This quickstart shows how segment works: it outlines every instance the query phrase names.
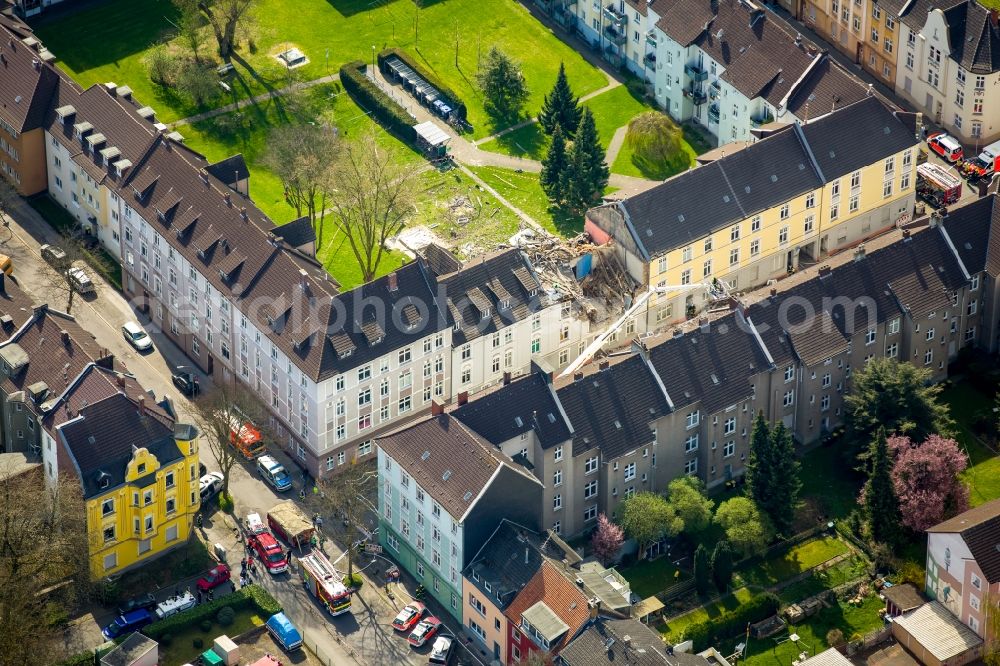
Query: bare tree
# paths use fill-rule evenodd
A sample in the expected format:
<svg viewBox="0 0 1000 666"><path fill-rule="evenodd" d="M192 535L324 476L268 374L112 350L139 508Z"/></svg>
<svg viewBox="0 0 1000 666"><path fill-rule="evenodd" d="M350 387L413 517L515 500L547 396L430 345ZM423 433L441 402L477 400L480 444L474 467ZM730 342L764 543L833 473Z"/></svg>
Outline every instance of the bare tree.
<svg viewBox="0 0 1000 666"><path fill-rule="evenodd" d="M238 384L235 378L228 382L223 381L216 384L212 390L194 401L193 423L200 431L223 477L222 494L228 497L230 475L233 468L243 455L239 449L230 442L234 429L238 436L244 426L249 425L259 432L263 441L269 440L265 425L268 421L268 413L264 404L248 387Z"/></svg>
<svg viewBox="0 0 1000 666"><path fill-rule="evenodd" d="M1000 666L1000 598L994 593L987 593L982 600L984 616L984 629L985 643L982 656L982 660L989 666Z"/></svg>
<svg viewBox="0 0 1000 666"><path fill-rule="evenodd" d="M92 270L87 268L84 259L84 250L81 242L70 238L63 238L57 246L52 246L48 253L43 252L44 257L48 263L43 274L49 287L55 290L66 294L66 313L71 314L76 294L81 293L94 288L92 280ZM86 287L83 281L83 276L90 281L90 288Z"/></svg>
<svg viewBox="0 0 1000 666"><path fill-rule="evenodd" d="M258 0L194 0L198 8L211 26L217 42L219 56L228 62L235 49L237 36L246 32L248 23L254 21L253 14L258 4Z"/></svg>
<svg viewBox="0 0 1000 666"><path fill-rule="evenodd" d="M19 203L20 197L14 185L5 177L0 176L0 220L11 212L14 206Z"/></svg>
<svg viewBox="0 0 1000 666"><path fill-rule="evenodd" d="M325 477L320 482L322 490L321 500L322 512L333 518L342 521L345 545L348 563L348 577L353 578L353 566L356 555L354 544L359 541L361 533L360 526L364 524L372 509L377 488L377 472L373 460L360 462L355 457L348 464L340 467L335 474Z"/></svg>
<svg viewBox="0 0 1000 666"><path fill-rule="evenodd" d="M287 201L296 209L297 215L308 217L315 231L318 246L322 245L322 233L327 199L332 178L332 169L339 156L341 143L336 128L326 124L304 124L277 126L269 132L264 162L282 181Z"/></svg>
<svg viewBox="0 0 1000 666"><path fill-rule="evenodd" d="M400 164L378 146L374 137L371 133L345 148L332 176L331 214L338 231L345 235L361 269L363 281L368 282L375 277L384 253L385 241L399 232L414 208L415 184L415 171L409 166Z"/></svg>
<svg viewBox="0 0 1000 666"><path fill-rule="evenodd" d="M0 587L0 615L4 627L0 634L0 664L32 666L56 663L61 658L62 634L55 626L80 597L89 591L90 576L85 511L80 484L68 477L49 487L41 477L40 470L15 476L12 468L3 465L0 469Z"/></svg>
<svg viewBox="0 0 1000 666"><path fill-rule="evenodd" d="M202 30L205 20L196 0L173 0L174 5L178 12L177 21L172 23L177 29L178 35L190 50L192 56L196 62L201 60L200 52L204 44L204 35Z"/></svg>

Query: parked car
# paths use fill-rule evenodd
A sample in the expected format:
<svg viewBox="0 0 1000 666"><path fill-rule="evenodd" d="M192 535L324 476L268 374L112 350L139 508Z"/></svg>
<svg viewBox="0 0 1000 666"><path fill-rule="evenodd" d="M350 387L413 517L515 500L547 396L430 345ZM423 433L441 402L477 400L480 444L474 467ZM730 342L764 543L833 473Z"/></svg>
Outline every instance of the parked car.
<svg viewBox="0 0 1000 666"><path fill-rule="evenodd" d="M146 609L138 609L119 616L102 630L102 633L106 639L111 640L132 632L138 631L150 624L154 621L154 616Z"/></svg>
<svg viewBox="0 0 1000 666"><path fill-rule="evenodd" d="M294 651L300 648L302 644L302 637L300 632L283 612L279 612L268 619L266 623L266 629L283 649L289 652Z"/></svg>
<svg viewBox="0 0 1000 666"><path fill-rule="evenodd" d="M263 479L278 491L281 492L289 490L292 486L291 478L286 469L271 455L263 455L257 459L256 466Z"/></svg>
<svg viewBox="0 0 1000 666"><path fill-rule="evenodd" d="M428 662L432 664L438 664L447 665L450 659L454 644L454 637L440 634L434 641L429 657Z"/></svg>
<svg viewBox="0 0 1000 666"><path fill-rule="evenodd" d="M401 610L392 622L392 626L396 631L407 632L411 631L427 611L425 605L419 602L412 602Z"/></svg>
<svg viewBox="0 0 1000 666"><path fill-rule="evenodd" d="M40 251L42 258L51 265L60 265L64 263L67 257L67 256L64 250L57 246L49 244L45 244L41 246Z"/></svg>
<svg viewBox="0 0 1000 666"><path fill-rule="evenodd" d="M87 272L79 265L73 265L68 269L67 274L72 288L81 294L87 294L94 293L96 289L94 284Z"/></svg>
<svg viewBox="0 0 1000 666"><path fill-rule="evenodd" d="M203 576L196 583L199 590L206 592L219 586L229 581L231 577L231 571L227 564L219 564L211 569Z"/></svg>
<svg viewBox="0 0 1000 666"><path fill-rule="evenodd" d="M183 594L171 597L160 603L156 606L155 613L157 620L161 620L183 611L193 608L197 602L195 597L189 590Z"/></svg>
<svg viewBox="0 0 1000 666"><path fill-rule="evenodd" d="M156 598L151 592L128 599L118 607L118 611L119 615L125 615L135 610L144 609L150 609L156 606Z"/></svg>
<svg viewBox="0 0 1000 666"><path fill-rule="evenodd" d="M288 564L284 550L270 532L266 530L252 535L247 539L251 546L264 565L268 572L274 575L287 571Z"/></svg>
<svg viewBox="0 0 1000 666"><path fill-rule="evenodd" d="M176 388L180 390L182 394L191 397L196 397L200 392L200 383L197 377L191 372L183 370L178 370L172 374L172 381Z"/></svg>
<svg viewBox="0 0 1000 666"><path fill-rule="evenodd" d="M133 348L140 352L146 352L153 349L153 344L151 338L138 322L134 321L130 321L122 326L122 330L123 336Z"/></svg>
<svg viewBox="0 0 1000 666"><path fill-rule="evenodd" d="M421 647L436 635L442 626L442 622L437 617L431 616L420 621L413 630L408 637L408 643L413 647Z"/></svg>
<svg viewBox="0 0 1000 666"><path fill-rule="evenodd" d="M960 143L953 137L943 132L937 132L929 135L927 139L928 147L934 152L950 163L955 163L960 162L963 158L963 149Z"/></svg>
<svg viewBox="0 0 1000 666"><path fill-rule="evenodd" d="M201 477L199 484L199 490L201 498L201 502L204 503L212 498L221 491L223 484L223 475L218 472L211 472Z"/></svg>

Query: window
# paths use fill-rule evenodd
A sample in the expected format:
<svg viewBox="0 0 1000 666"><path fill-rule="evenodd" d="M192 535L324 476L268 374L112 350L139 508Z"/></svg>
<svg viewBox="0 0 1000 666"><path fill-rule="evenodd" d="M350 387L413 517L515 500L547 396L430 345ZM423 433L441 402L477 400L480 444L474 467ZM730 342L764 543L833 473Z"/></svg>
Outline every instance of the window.
<svg viewBox="0 0 1000 666"><path fill-rule="evenodd" d="M681 272L680 281L682 285L686 285L690 284L691 280L691 269L687 269Z"/></svg>
<svg viewBox="0 0 1000 666"><path fill-rule="evenodd" d="M886 358L896 358L898 354L898 343L895 342L888 345L886 349Z"/></svg>
<svg viewBox="0 0 1000 666"><path fill-rule="evenodd" d="M897 317L889 321L888 332L890 334L895 334L899 332L900 326L900 319L901 318Z"/></svg>
<svg viewBox="0 0 1000 666"><path fill-rule="evenodd" d="M730 232L730 236L732 243L740 239L740 225L736 225L731 228Z"/></svg>
<svg viewBox="0 0 1000 666"><path fill-rule="evenodd" d="M563 473L560 468L553 473L553 486L556 487L562 484Z"/></svg>
<svg viewBox="0 0 1000 666"><path fill-rule="evenodd" d="M850 197L849 202L849 212L857 212L859 208L859 195L855 194Z"/></svg>
<svg viewBox="0 0 1000 666"><path fill-rule="evenodd" d="M789 226L784 226L779 229L779 244L785 244L788 242L789 230Z"/></svg>
<svg viewBox="0 0 1000 666"><path fill-rule="evenodd" d="M739 263L739 248L731 248L729 256L729 262L731 266Z"/></svg>
<svg viewBox="0 0 1000 666"><path fill-rule="evenodd" d="M688 246L682 249L682 259L685 263L692 259L693 253L691 246Z"/></svg>
<svg viewBox="0 0 1000 666"><path fill-rule="evenodd" d="M723 435L733 434L736 430L736 417L730 417L725 420Z"/></svg>
<svg viewBox="0 0 1000 666"><path fill-rule="evenodd" d="M563 447L564 446L560 445L554 448L554 461L558 462L562 460L563 456Z"/></svg>
<svg viewBox="0 0 1000 666"><path fill-rule="evenodd" d="M973 587L978 590L982 590L982 582L980 578L977 574L973 573L972 572L970 582ZM978 605L976 608L978 609Z"/></svg>
<svg viewBox="0 0 1000 666"><path fill-rule="evenodd" d="M792 381L794 378L794 366L790 365L785 368L784 374L784 380L786 383Z"/></svg>
<svg viewBox="0 0 1000 666"><path fill-rule="evenodd" d="M783 204L780 209L780 220L784 220L788 219L790 212L790 208L789 204Z"/></svg>
<svg viewBox="0 0 1000 666"><path fill-rule="evenodd" d="M783 407L791 407L794 403L794 391L786 391L783 398Z"/></svg>
<svg viewBox="0 0 1000 666"><path fill-rule="evenodd" d="M534 337L531 341L530 349L532 354L540 353L541 343L540 338Z"/></svg>
<svg viewBox="0 0 1000 666"><path fill-rule="evenodd" d="M874 344L876 340L876 328L869 328L866 332L865 338L865 342L866 346L869 345Z"/></svg>
<svg viewBox="0 0 1000 666"><path fill-rule="evenodd" d="M933 361L933 351L934 350L930 349L925 352L924 359L924 365L930 365Z"/></svg>
<svg viewBox="0 0 1000 666"><path fill-rule="evenodd" d="M667 271L668 266L666 257L660 257L658 260L658 272L663 273Z"/></svg>
<svg viewBox="0 0 1000 666"><path fill-rule="evenodd" d="M695 435L688 436L685 441L685 452L689 453L697 450L699 445L699 434L693 434Z"/></svg>
<svg viewBox="0 0 1000 666"><path fill-rule="evenodd" d="M636 462L631 462L625 466L625 471L624 480L629 481L635 478L636 474Z"/></svg>
<svg viewBox="0 0 1000 666"><path fill-rule="evenodd" d="M971 316L972 315L976 314L977 310L978 302L975 300L971 300L967 306L967 315Z"/></svg>
<svg viewBox="0 0 1000 666"><path fill-rule="evenodd" d="M935 329L933 328L929 328L926 332L926 341L933 341L933 340L935 336Z"/></svg>
<svg viewBox="0 0 1000 666"><path fill-rule="evenodd" d="M585 474L590 474L596 472L598 468L598 459L596 456L588 459L585 463Z"/></svg>
<svg viewBox="0 0 1000 666"><path fill-rule="evenodd" d="M597 515L597 504L589 506L585 509L584 514L584 521L590 521L596 519Z"/></svg>
<svg viewBox="0 0 1000 666"><path fill-rule="evenodd" d="M751 223L751 233L758 232L761 227L761 215L757 215L752 218Z"/></svg>
<svg viewBox="0 0 1000 666"><path fill-rule="evenodd" d="M726 458L733 456L735 452L735 441L731 440L726 442L723 448L723 456Z"/></svg>
<svg viewBox="0 0 1000 666"><path fill-rule="evenodd" d="M704 252L707 253L711 252L713 248L713 241L711 237L707 237L704 242Z"/></svg>
<svg viewBox="0 0 1000 666"><path fill-rule="evenodd" d="M115 540L115 526L111 526L104 528L103 533L104 542L107 543Z"/></svg>
<svg viewBox="0 0 1000 666"><path fill-rule="evenodd" d="M562 506L561 494L555 494L553 497L553 510L556 511L561 510Z"/></svg>
<svg viewBox="0 0 1000 666"><path fill-rule="evenodd" d="M597 495L598 489L598 481L595 479L590 481L585 485L584 492L584 499L588 499Z"/></svg>
<svg viewBox="0 0 1000 666"><path fill-rule="evenodd" d="M703 277L707 277L711 275L712 271L712 262L710 259L703 262Z"/></svg>
<svg viewBox="0 0 1000 666"><path fill-rule="evenodd" d="M813 231L814 225L814 215L810 215L806 217L804 224L804 234L809 234Z"/></svg>
<svg viewBox="0 0 1000 666"><path fill-rule="evenodd" d="M408 363L411 359L411 347L406 347L398 352L398 363L401 364Z"/></svg>
<svg viewBox="0 0 1000 666"><path fill-rule="evenodd" d="M694 475L697 473L698 465L698 458L694 458L685 462L684 471L686 475Z"/></svg>
<svg viewBox="0 0 1000 666"><path fill-rule="evenodd" d="M760 239L753 239L750 244L750 256L757 256L759 253L760 243Z"/></svg>
<svg viewBox="0 0 1000 666"><path fill-rule="evenodd" d="M696 411L686 414L686 428L689 429L695 427L699 424L700 420L700 412L696 410Z"/></svg>
<svg viewBox="0 0 1000 666"><path fill-rule="evenodd" d="M107 499L102 502L102 516L107 516L113 514L115 510L114 505L114 499Z"/></svg>

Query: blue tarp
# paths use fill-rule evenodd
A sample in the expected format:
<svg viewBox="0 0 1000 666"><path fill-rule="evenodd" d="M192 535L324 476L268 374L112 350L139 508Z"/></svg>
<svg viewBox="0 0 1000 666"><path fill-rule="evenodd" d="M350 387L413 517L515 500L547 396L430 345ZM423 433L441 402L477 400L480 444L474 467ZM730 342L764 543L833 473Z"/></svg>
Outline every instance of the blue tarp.
<svg viewBox="0 0 1000 666"><path fill-rule="evenodd" d="M281 645L287 650L293 650L299 648L302 643L302 639L301 635L297 629L283 612L279 612L267 620L266 625L268 630Z"/></svg>

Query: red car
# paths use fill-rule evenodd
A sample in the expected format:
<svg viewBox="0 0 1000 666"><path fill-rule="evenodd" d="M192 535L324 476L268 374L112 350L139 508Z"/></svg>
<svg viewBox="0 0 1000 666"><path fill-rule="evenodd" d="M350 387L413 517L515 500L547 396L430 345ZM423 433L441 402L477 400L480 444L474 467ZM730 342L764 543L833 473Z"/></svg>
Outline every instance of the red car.
<svg viewBox="0 0 1000 666"><path fill-rule="evenodd" d="M196 583L199 590L205 592L215 588L229 581L231 576L230 568L225 564L220 564L210 570L202 577Z"/></svg>
<svg viewBox="0 0 1000 666"><path fill-rule="evenodd" d="M943 132L937 132L928 136L927 141L929 148L950 163L958 163L963 159L964 153L961 144L953 137Z"/></svg>
<svg viewBox="0 0 1000 666"><path fill-rule="evenodd" d="M277 574L286 571L288 567L285 553L273 535L269 532L263 532L250 536L249 541L253 549L267 569L272 574Z"/></svg>
<svg viewBox="0 0 1000 666"><path fill-rule="evenodd" d="M432 616L426 618L419 622L410 634L407 639L410 645L414 647L420 647L435 636L442 626L442 622L437 618Z"/></svg>
<svg viewBox="0 0 1000 666"><path fill-rule="evenodd" d="M403 632L410 632L423 616L426 611L425 605L419 602L412 602L403 608L392 622L392 626L395 630Z"/></svg>

